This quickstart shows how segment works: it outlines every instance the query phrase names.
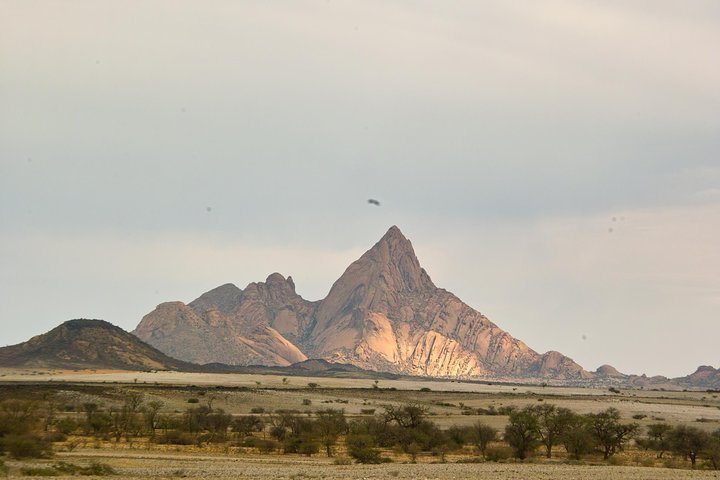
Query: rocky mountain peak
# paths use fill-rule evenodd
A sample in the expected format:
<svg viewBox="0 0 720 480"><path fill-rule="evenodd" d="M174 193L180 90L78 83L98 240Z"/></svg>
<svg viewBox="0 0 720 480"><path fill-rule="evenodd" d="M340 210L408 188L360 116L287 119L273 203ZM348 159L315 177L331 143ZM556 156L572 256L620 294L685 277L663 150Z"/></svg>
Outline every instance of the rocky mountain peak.
<svg viewBox="0 0 720 480"><path fill-rule="evenodd" d="M234 311L239 304L243 291L230 282L221 286L215 288L205 293L189 304L189 306L200 311L204 311L216 309L224 313L228 313Z"/></svg>
<svg viewBox="0 0 720 480"><path fill-rule="evenodd" d="M494 324L487 318L447 291L436 287L418 261L412 244L396 226L391 226L379 241L348 267L323 300L309 303L297 294L292 279L273 272L264 282L250 283L243 291L229 284L206 293L188 306L182 304L162 306L144 317L134 333L167 353L182 359L201 363L254 364L286 365L312 357L380 371L443 376L513 375L564 378L585 378L590 374L570 359L557 352L541 355Z"/></svg>
<svg viewBox="0 0 720 480"><path fill-rule="evenodd" d="M371 283L395 292L415 292L435 288L426 272L421 267L411 242L405 237L397 226L392 226L378 242L347 269L345 276L349 274L355 276L360 272L366 273L363 279L369 284Z"/></svg>

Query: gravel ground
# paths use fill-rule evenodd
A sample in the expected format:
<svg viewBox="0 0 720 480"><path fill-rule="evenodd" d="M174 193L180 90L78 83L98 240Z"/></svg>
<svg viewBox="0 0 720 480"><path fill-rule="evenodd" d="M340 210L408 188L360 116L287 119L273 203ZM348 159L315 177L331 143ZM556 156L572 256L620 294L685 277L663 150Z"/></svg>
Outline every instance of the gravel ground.
<svg viewBox="0 0 720 480"><path fill-rule="evenodd" d="M544 479L563 480L671 480L694 479L720 479L720 472L679 470L622 466L589 466L530 464L502 464L492 463L470 464L404 464L362 465L334 465L328 458L306 458L279 456L251 456L231 457L176 454L131 452L98 452L86 451L59 454L54 461L60 460L81 464L97 461L111 465L119 472L118 476L108 477L117 480L145 478L161 479L180 478L203 479L290 479L294 480L315 479L331 480L338 479L446 479L450 480L475 479L522 480ZM75 477L53 477L58 478L79 478ZM15 464L16 469L22 464Z"/></svg>

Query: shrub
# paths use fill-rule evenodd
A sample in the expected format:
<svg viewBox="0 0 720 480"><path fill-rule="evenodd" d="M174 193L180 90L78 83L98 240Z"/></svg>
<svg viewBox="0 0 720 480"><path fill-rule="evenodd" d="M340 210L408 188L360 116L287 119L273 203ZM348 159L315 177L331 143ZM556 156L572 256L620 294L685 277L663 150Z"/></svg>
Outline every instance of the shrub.
<svg viewBox="0 0 720 480"><path fill-rule="evenodd" d="M486 460L496 462L509 459L512 455L512 451L509 447L503 446L493 446L486 448L485 454Z"/></svg>
<svg viewBox="0 0 720 480"><path fill-rule="evenodd" d="M352 434L347 436L346 442L348 450L348 454L358 463L367 464L378 464L383 462L379 451L375 446L375 440L372 436L365 434Z"/></svg>
<svg viewBox="0 0 720 480"><path fill-rule="evenodd" d="M333 463L336 465L349 465L353 462L350 458L344 457L338 457L334 459Z"/></svg>
<svg viewBox="0 0 720 480"><path fill-rule="evenodd" d="M365 415L373 415L376 411L375 407L370 409L361 409L361 413Z"/></svg>
<svg viewBox="0 0 720 480"><path fill-rule="evenodd" d="M245 438L242 445L245 447L253 448L257 448L260 452L265 453L270 453L275 451L280 447L277 441L270 439L263 439L255 437L250 436Z"/></svg>
<svg viewBox="0 0 720 480"><path fill-rule="evenodd" d="M193 404L197 404L199 403L199 399L197 398L189 398L187 401L187 403Z"/></svg>
<svg viewBox="0 0 720 480"><path fill-rule="evenodd" d="M72 475L95 476L105 476L118 474L110 465L95 462L91 462L89 466L84 467L64 462L58 462L52 466L58 473Z"/></svg>
<svg viewBox="0 0 720 480"><path fill-rule="evenodd" d="M254 414L261 414L265 413L265 409L262 407L258 406L250 408L252 409L249 411Z"/></svg>
<svg viewBox="0 0 720 480"><path fill-rule="evenodd" d="M51 467L22 467L20 470L21 475L26 476L58 476L59 472Z"/></svg>
<svg viewBox="0 0 720 480"><path fill-rule="evenodd" d="M195 443L193 437L190 433L178 431L179 430L168 430L168 431L158 436L154 437L153 441L159 444L182 445L191 445Z"/></svg>
<svg viewBox="0 0 720 480"><path fill-rule="evenodd" d="M5 436L2 440L3 447L12 457L17 459L28 458L41 458L49 456L52 452L50 443L44 439L35 435L29 434L19 435L11 434Z"/></svg>
<svg viewBox="0 0 720 480"><path fill-rule="evenodd" d="M311 405L312 403L311 399L307 399L307 398L302 400L302 405L307 406Z"/></svg>
<svg viewBox="0 0 720 480"><path fill-rule="evenodd" d="M74 432L78 427L78 423L74 419L65 417L59 419L55 422L55 426L58 432L60 432L63 434L68 435Z"/></svg>

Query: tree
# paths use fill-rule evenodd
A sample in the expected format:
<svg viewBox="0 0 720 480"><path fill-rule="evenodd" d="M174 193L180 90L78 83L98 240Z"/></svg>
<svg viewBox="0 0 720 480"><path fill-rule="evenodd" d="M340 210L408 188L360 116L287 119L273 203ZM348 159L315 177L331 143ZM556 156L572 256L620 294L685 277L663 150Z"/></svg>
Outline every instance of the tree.
<svg viewBox="0 0 720 480"><path fill-rule="evenodd" d="M663 423L656 423L648 426L648 438L649 440L648 447L658 452L657 454L657 458L662 458L665 451L670 449L669 433L671 432L672 428L669 424Z"/></svg>
<svg viewBox="0 0 720 480"><path fill-rule="evenodd" d="M596 447L596 441L590 426L590 419L586 416L573 414L568 423L561 437L562 442L569 455L576 460L580 460L581 456L590 452Z"/></svg>
<svg viewBox="0 0 720 480"><path fill-rule="evenodd" d="M604 460L605 459L623 449L625 443L636 434L639 428L638 423L620 424L620 411L613 407L611 407L599 413L588 415L590 427L598 444L602 447Z"/></svg>
<svg viewBox="0 0 720 480"><path fill-rule="evenodd" d="M703 453L712 466L714 470L720 470L720 429L713 432L710 436L708 443Z"/></svg>
<svg viewBox="0 0 720 480"><path fill-rule="evenodd" d="M504 437L506 441L512 448L516 457L520 459L525 459L528 453L535 449L540 443L538 433L538 420L531 407L527 407L519 411L512 412L509 417L509 422L505 429L505 433Z"/></svg>
<svg viewBox="0 0 720 480"><path fill-rule="evenodd" d="M339 435L347 433L348 429L347 421L343 410L328 409L316 412L316 418L315 427L317 431L320 442L325 448L328 457L332 457L332 448L337 442Z"/></svg>
<svg viewBox="0 0 720 480"><path fill-rule="evenodd" d="M573 415L572 411L566 408L560 408L550 404L543 404L531 408L532 412L537 417L537 432L541 442L545 446L547 459L552 457L552 447L560 442L561 437L567 429Z"/></svg>
<svg viewBox="0 0 720 480"><path fill-rule="evenodd" d="M710 442L710 435L706 432L701 430L696 427L684 425L680 425L673 429L669 435L670 444L673 451L690 459L693 470L696 464L697 455L709 446Z"/></svg>
<svg viewBox="0 0 720 480"><path fill-rule="evenodd" d="M264 429L265 423L261 417L254 415L249 415L236 418L232 421L232 430L242 436L248 436L255 432L260 432Z"/></svg>
<svg viewBox="0 0 720 480"><path fill-rule="evenodd" d="M497 439L498 431L494 428L484 424L478 420L472 427L469 438L478 449L484 458L486 450L489 443Z"/></svg>
<svg viewBox="0 0 720 480"><path fill-rule="evenodd" d="M158 400L154 400L147 403L143 410L145 424L152 437L155 435L155 431L157 427L159 410L163 408L164 402Z"/></svg>
<svg viewBox="0 0 720 480"><path fill-rule="evenodd" d="M405 428L417 428L422 423L428 412L427 407L417 404L407 404L398 407L391 405L387 405L383 407L385 411L384 418L387 423L395 422L399 426Z"/></svg>

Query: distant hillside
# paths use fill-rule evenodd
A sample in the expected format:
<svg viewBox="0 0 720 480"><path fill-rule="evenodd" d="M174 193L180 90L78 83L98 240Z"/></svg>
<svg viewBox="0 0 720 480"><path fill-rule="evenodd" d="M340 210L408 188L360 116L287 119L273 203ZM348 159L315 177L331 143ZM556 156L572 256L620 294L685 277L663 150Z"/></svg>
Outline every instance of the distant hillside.
<svg viewBox="0 0 720 480"><path fill-rule="evenodd" d="M287 366L265 366L261 365L235 366L217 363L207 364L200 367L206 372L274 375L320 377L367 379L390 379L413 378L417 379L421 377L415 377L375 371L365 370L350 364L334 363L319 359L310 359Z"/></svg>
<svg viewBox="0 0 720 480"><path fill-rule="evenodd" d="M198 371L198 366L171 358L122 329L102 320L77 319L65 322L47 333L36 336L25 342L16 345L0 348L0 366L7 367L77 369L170 370Z"/></svg>

